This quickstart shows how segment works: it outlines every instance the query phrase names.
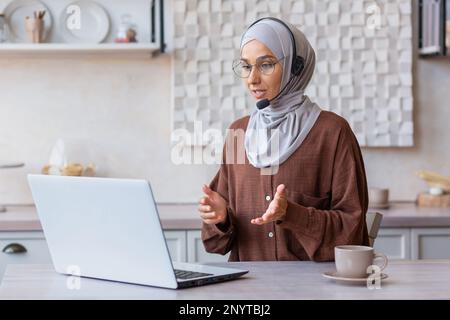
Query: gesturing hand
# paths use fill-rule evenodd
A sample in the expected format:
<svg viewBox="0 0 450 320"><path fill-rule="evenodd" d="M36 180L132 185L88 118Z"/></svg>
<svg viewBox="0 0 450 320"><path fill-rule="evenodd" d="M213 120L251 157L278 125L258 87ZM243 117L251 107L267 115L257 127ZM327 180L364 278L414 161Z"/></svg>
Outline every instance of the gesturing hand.
<svg viewBox="0 0 450 320"><path fill-rule="evenodd" d="M203 221L207 224L216 224L225 222L227 218L227 204L224 198L218 193L210 189L207 185L203 185L202 190L205 194L200 200L198 209L201 217Z"/></svg>
<svg viewBox="0 0 450 320"><path fill-rule="evenodd" d="M283 219L286 213L287 206L288 204L286 196L285 189L286 189L284 184L280 184L277 188L274 198L270 203L268 208L264 214L260 217L251 220L251 223L254 224L261 225L270 222Z"/></svg>

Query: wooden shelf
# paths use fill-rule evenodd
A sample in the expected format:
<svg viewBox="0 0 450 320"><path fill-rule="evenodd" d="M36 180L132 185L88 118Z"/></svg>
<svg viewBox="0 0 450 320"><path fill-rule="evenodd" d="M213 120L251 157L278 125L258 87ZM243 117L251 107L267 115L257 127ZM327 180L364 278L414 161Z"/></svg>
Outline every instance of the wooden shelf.
<svg viewBox="0 0 450 320"><path fill-rule="evenodd" d="M160 52L160 47L158 44L146 43L115 43L93 44L78 44L56 43L39 43L41 44L25 43L21 44L15 43L4 43L0 45L0 55L28 56L59 55L77 55L81 54L94 55L103 55L118 54L127 56L132 55L146 55L149 57Z"/></svg>

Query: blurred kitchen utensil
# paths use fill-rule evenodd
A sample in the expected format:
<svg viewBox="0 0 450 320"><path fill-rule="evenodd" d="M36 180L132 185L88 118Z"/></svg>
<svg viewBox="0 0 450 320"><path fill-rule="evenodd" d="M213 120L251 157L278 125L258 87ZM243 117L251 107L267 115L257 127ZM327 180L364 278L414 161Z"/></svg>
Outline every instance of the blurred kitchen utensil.
<svg viewBox="0 0 450 320"><path fill-rule="evenodd" d="M32 43L40 43L43 41L44 21L37 16L39 15L35 12L34 14L35 18L31 18L27 16L25 21L28 38Z"/></svg>
<svg viewBox="0 0 450 320"><path fill-rule="evenodd" d="M435 207L446 208L450 207L450 194L433 195L433 194L423 192L419 194L416 202L419 207Z"/></svg>
<svg viewBox="0 0 450 320"><path fill-rule="evenodd" d="M4 14L0 14L0 43L8 42L9 40L9 28L5 17Z"/></svg>
<svg viewBox="0 0 450 320"><path fill-rule="evenodd" d="M96 170L96 166L92 163L90 163L86 166L80 163L74 162L68 162L66 152L66 145L63 139L58 139L52 149L49 161L49 163L42 168L42 174L51 175L76 176L95 176Z"/></svg>
<svg viewBox="0 0 450 320"><path fill-rule="evenodd" d="M389 207L389 189L385 188L378 188L373 187L369 188L369 206L370 208L379 209L385 209Z"/></svg>
<svg viewBox="0 0 450 320"><path fill-rule="evenodd" d="M49 166L62 167L66 165L67 161L65 151L65 145L64 140L60 139L58 139L51 151L49 162Z"/></svg>
<svg viewBox="0 0 450 320"><path fill-rule="evenodd" d="M85 176L89 176L91 177L95 176L97 170L95 165L91 163L85 167L82 175Z"/></svg>
<svg viewBox="0 0 450 320"><path fill-rule="evenodd" d="M416 202L418 206L423 207L450 207L450 178L439 174L434 172L423 170L419 170L421 171L416 172L417 176L418 176L428 184L428 192L422 192L418 194Z"/></svg>
<svg viewBox="0 0 450 320"><path fill-rule="evenodd" d="M123 14L121 17L121 22L118 28L118 31L114 40L117 43L130 43L137 42L136 35L137 37L136 25L132 23L130 14Z"/></svg>
<svg viewBox="0 0 450 320"><path fill-rule="evenodd" d="M52 27L52 17L49 10L44 3L37 0L14 0L9 3L4 10L4 14L9 27L9 36L11 42L22 43L27 42L28 38L26 28L26 17L33 19L34 14L36 11L36 18L39 18L39 12L47 12L41 16L44 22L41 41L45 41L48 37Z"/></svg>
<svg viewBox="0 0 450 320"><path fill-rule="evenodd" d="M415 174L418 176L428 184L429 188L434 188L432 187L441 188L444 192L445 193L450 193L450 178L430 171L424 170L420 170Z"/></svg>

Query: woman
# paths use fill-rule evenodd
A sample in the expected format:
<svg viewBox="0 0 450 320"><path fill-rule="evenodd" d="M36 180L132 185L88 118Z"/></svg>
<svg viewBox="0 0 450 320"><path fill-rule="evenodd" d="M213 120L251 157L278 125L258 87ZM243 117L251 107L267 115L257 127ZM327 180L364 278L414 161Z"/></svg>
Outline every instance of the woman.
<svg viewBox="0 0 450 320"><path fill-rule="evenodd" d="M231 250L229 261L268 260L302 260L329 261L334 259L334 246L345 244L369 245L365 219L368 204L367 185L363 160L358 143L350 127L345 119L331 112L323 111L304 94L315 68L315 52L301 31L294 27L274 18L264 18L252 24L242 36L240 60L234 65L234 71L242 77L251 95L256 99L257 107L250 115L237 120L229 126L231 130L245 130L245 141L233 146L235 153L245 149L245 163L239 164L227 159L230 139L225 145L222 165L209 186L203 185L204 196L200 200L199 211L203 222L202 239L207 252L225 254ZM267 169L274 169L271 174L267 174ZM273 147L272 142L278 139L278 143Z"/></svg>

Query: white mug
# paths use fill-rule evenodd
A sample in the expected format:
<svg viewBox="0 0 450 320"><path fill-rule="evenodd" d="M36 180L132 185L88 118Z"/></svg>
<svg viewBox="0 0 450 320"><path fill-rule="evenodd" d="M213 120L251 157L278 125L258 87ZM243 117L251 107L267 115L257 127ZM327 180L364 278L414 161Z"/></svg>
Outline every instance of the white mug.
<svg viewBox="0 0 450 320"><path fill-rule="evenodd" d="M368 189L369 197L369 207L373 207L376 208L382 206L387 206L389 202L389 189L383 188L378 188L372 187Z"/></svg>
<svg viewBox="0 0 450 320"><path fill-rule="evenodd" d="M352 245L335 246L335 263L338 276L353 278L368 278L368 267L374 265L375 260L383 259L383 263L377 266L382 270L386 268L388 261L387 257L381 253L375 253L373 248L368 246Z"/></svg>

